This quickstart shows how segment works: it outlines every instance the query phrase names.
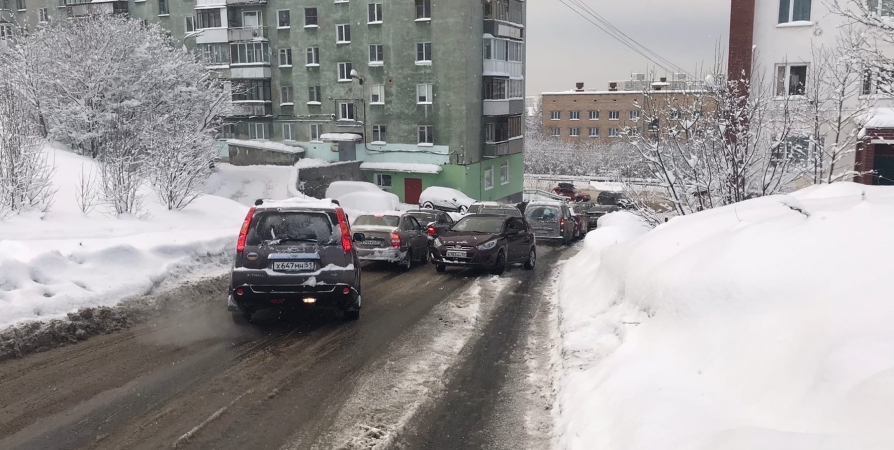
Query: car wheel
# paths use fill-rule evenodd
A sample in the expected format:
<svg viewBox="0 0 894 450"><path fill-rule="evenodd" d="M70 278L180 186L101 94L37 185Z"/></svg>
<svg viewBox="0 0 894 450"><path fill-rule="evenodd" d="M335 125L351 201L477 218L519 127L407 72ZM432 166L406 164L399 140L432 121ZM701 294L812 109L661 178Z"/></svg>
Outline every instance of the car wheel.
<svg viewBox="0 0 894 450"><path fill-rule="evenodd" d="M424 255L421 259L420 262L427 265L431 263L431 253L429 249L426 249L425 253L424 251Z"/></svg>
<svg viewBox="0 0 894 450"><path fill-rule="evenodd" d="M428 201L422 204L422 208L427 209L434 209L434 206L432 202Z"/></svg>
<svg viewBox="0 0 894 450"><path fill-rule="evenodd" d="M532 270L535 268L536 262L536 251L534 247L533 246L530 250L528 259L524 264L524 268L528 270Z"/></svg>
<svg viewBox="0 0 894 450"><path fill-rule="evenodd" d="M462 205L458 207L458 213L463 214L467 213L468 207Z"/></svg>
<svg viewBox="0 0 894 450"><path fill-rule="evenodd" d="M232 315L232 319L235 325L248 325L251 321L252 314L247 312L233 312Z"/></svg>
<svg viewBox="0 0 894 450"><path fill-rule="evenodd" d="M496 262L494 266L491 271L492 274L498 276L503 274L505 270L506 266L506 260L505 253L501 250L498 254Z"/></svg>
<svg viewBox="0 0 894 450"><path fill-rule="evenodd" d="M563 239L563 245L570 245L571 241L571 239L567 233L565 233Z"/></svg>
<svg viewBox="0 0 894 450"><path fill-rule="evenodd" d="M343 319L347 321L354 321L359 320L360 316L361 316L360 309L355 309L357 310L344 310L343 313Z"/></svg>
<svg viewBox="0 0 894 450"><path fill-rule="evenodd" d="M436 267L436 271L439 273L445 273L446 271L446 265L442 264L437 264Z"/></svg>
<svg viewBox="0 0 894 450"><path fill-rule="evenodd" d="M412 267L414 261L413 260L412 250L408 249L406 254L404 258L399 262L399 270L403 272L409 271Z"/></svg>

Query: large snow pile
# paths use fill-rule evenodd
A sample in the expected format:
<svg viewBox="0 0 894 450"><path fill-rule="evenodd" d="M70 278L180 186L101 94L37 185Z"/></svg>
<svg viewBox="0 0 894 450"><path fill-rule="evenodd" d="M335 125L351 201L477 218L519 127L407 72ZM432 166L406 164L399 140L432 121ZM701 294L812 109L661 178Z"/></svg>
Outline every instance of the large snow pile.
<svg viewBox="0 0 894 450"><path fill-rule="evenodd" d="M249 166L235 166L220 162L206 183L205 192L209 194L229 198L245 205L253 205L257 199L269 199L278 200L301 196L294 187L296 167L284 166L261 165Z"/></svg>
<svg viewBox="0 0 894 450"><path fill-rule="evenodd" d="M81 307L115 304L129 296L145 293L161 285L194 277L219 275L227 269L241 222L248 208L223 197L203 196L182 211L167 211L149 189L143 189L147 218L119 218L105 214L100 208L86 216L78 209L75 194L82 168L87 172L96 171L94 162L66 151L46 148L57 169L52 182L58 191L51 209L47 214L29 213L0 221L0 328L23 320L54 318Z"/></svg>
<svg viewBox="0 0 894 450"><path fill-rule="evenodd" d="M890 291L891 256L894 252L894 189L843 183L807 189L791 195L762 198L674 220L648 232L626 213L615 213L600 220L600 228L588 234L582 252L567 263L560 282L559 297L562 371L555 413L558 449L764 449L894 449L894 302Z"/></svg>
<svg viewBox="0 0 894 450"><path fill-rule="evenodd" d="M392 193L384 191L373 183L358 181L335 181L330 184L326 191L326 197L337 200L347 209L356 209L361 211L374 212L397 210L401 208L399 197ZM367 205L362 204L365 199L373 202Z"/></svg>

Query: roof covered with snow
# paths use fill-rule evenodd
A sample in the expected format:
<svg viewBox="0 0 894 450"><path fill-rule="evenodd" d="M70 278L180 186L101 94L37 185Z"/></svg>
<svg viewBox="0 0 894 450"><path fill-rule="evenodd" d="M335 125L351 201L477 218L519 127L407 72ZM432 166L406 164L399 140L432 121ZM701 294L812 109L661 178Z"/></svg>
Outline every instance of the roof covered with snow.
<svg viewBox="0 0 894 450"><path fill-rule="evenodd" d="M338 142L344 141L353 142L358 142L363 138L360 135L351 133L325 133L320 136L321 141Z"/></svg>
<svg viewBox="0 0 894 450"><path fill-rule="evenodd" d="M862 126L869 129L881 129L894 128L894 108L877 108L868 113Z"/></svg>
<svg viewBox="0 0 894 450"><path fill-rule="evenodd" d="M436 174L442 171L442 166L435 164L409 163L374 162L373 162L365 162L360 165L360 170L370 170L387 171L400 172L417 173Z"/></svg>
<svg viewBox="0 0 894 450"><path fill-rule="evenodd" d="M232 139L227 140L227 144L234 146L259 149L283 153L304 153L306 148L296 145L289 145L279 142L256 140L247 140Z"/></svg>

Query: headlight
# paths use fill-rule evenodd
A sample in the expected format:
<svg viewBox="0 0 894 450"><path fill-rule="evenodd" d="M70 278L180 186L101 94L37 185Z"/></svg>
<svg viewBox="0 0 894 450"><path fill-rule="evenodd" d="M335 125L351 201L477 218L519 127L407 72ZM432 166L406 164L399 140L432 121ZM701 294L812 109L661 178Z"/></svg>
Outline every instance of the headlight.
<svg viewBox="0 0 894 450"><path fill-rule="evenodd" d="M492 240L492 241L487 242L478 246L477 248L481 250L487 250L492 249L496 246L497 242L496 240Z"/></svg>
<svg viewBox="0 0 894 450"><path fill-rule="evenodd" d="M443 245L442 240L441 242L439 238L437 238L433 241L433 245L437 247L439 247Z"/></svg>

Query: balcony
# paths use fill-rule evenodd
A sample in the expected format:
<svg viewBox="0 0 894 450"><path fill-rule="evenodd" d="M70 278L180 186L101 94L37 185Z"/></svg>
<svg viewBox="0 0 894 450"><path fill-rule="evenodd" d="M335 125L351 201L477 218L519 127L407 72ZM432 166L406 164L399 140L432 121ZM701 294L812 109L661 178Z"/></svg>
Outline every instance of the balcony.
<svg viewBox="0 0 894 450"><path fill-rule="evenodd" d="M493 100L484 99L483 104L483 116L495 116L518 115L524 113L524 99L515 99Z"/></svg>
<svg viewBox="0 0 894 450"><path fill-rule="evenodd" d="M195 9L220 8L228 6L226 0L195 0Z"/></svg>
<svg viewBox="0 0 894 450"><path fill-rule="evenodd" d="M68 17L82 17L100 15L123 14L128 14L128 1L109 1L101 3L96 2L92 3L71 4L67 6Z"/></svg>
<svg viewBox="0 0 894 450"><path fill-rule="evenodd" d="M483 76L514 77L519 77L523 76L523 63L519 62L490 59L484 59Z"/></svg>
<svg viewBox="0 0 894 450"><path fill-rule="evenodd" d="M260 27L252 27L230 28L228 30L228 38L230 42L250 41L267 41L267 27L262 26Z"/></svg>
<svg viewBox="0 0 894 450"><path fill-rule="evenodd" d="M195 35L196 43L199 44L224 43L229 42L229 34L227 28L205 28L203 29L199 29Z"/></svg>
<svg viewBox="0 0 894 450"><path fill-rule="evenodd" d="M268 1L266 0L226 0L226 6L242 6L263 5L267 5Z"/></svg>
<svg viewBox="0 0 894 450"><path fill-rule="evenodd" d="M270 79L272 76L272 70L269 64L266 66L258 66L254 65L250 66L241 66L237 64L231 64L230 69L230 74L229 78L236 79Z"/></svg>
<svg viewBox="0 0 894 450"><path fill-rule="evenodd" d="M261 117L272 116L273 112L271 103L255 101L241 101L233 100L231 114L230 112L230 117Z"/></svg>
<svg viewBox="0 0 894 450"><path fill-rule="evenodd" d="M493 158L515 154L522 153L524 149L524 138L514 138L508 141L496 143L485 143L483 153L483 157L488 158Z"/></svg>
<svg viewBox="0 0 894 450"><path fill-rule="evenodd" d="M492 35L496 37L509 38L519 40L524 39L524 29L520 26L487 19L484 23L484 33Z"/></svg>

